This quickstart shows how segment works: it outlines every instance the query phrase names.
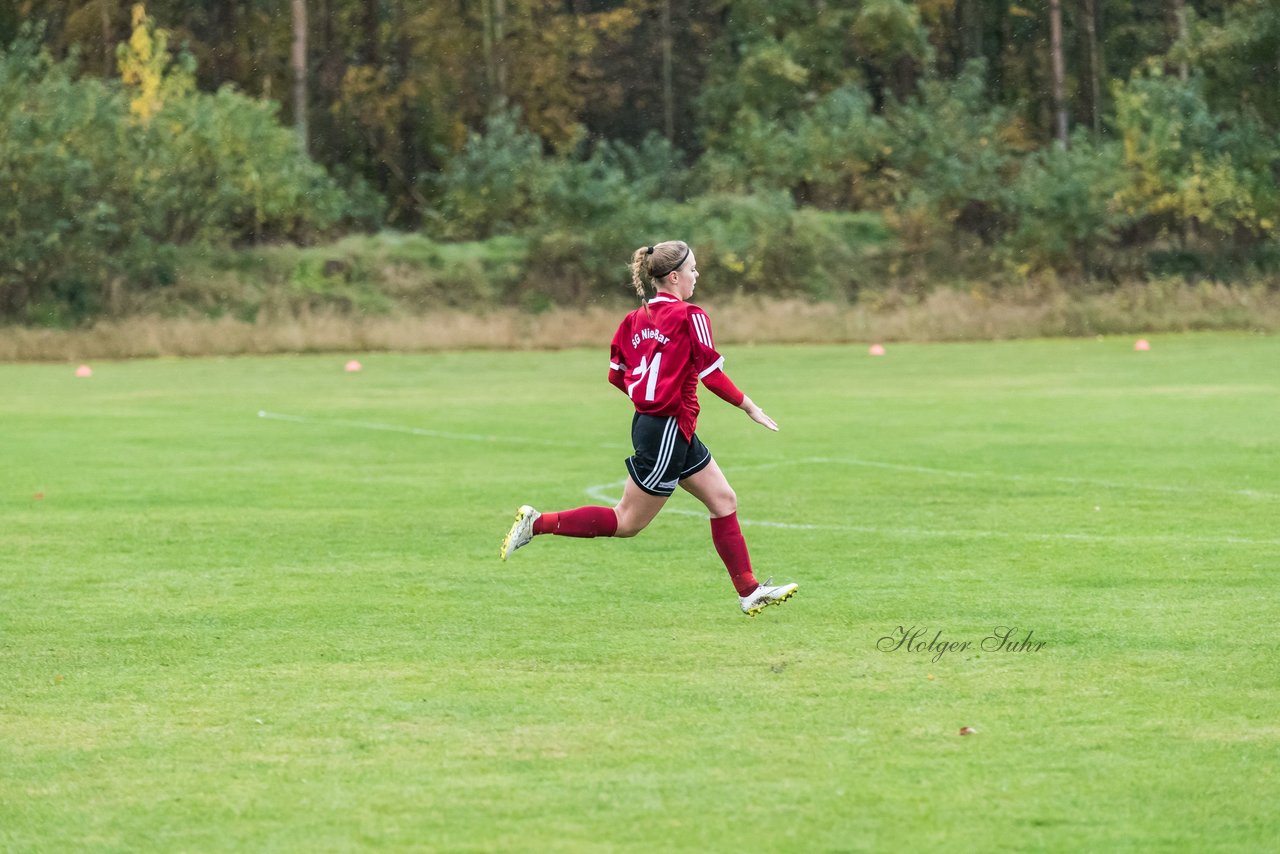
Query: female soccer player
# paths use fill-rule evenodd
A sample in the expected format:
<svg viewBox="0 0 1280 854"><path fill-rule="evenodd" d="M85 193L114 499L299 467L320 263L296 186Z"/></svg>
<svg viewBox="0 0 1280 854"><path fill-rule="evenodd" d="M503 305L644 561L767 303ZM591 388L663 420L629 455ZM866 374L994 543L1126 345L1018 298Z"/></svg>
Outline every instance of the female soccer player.
<svg viewBox="0 0 1280 854"><path fill-rule="evenodd" d="M541 534L588 538L599 536L633 537L652 522L678 484L705 504L709 511L712 540L738 592L742 612L754 616L767 606L783 602L795 593L797 584L759 584L754 578L747 549L738 521L736 496L711 454L695 433L698 412L697 385L699 380L718 397L743 410L754 421L775 432L778 425L736 387L722 370L724 359L714 347L709 318L704 310L685 301L693 295L698 275L694 253L684 241L669 241L636 250L632 263L632 282L643 304L624 318L612 341L609 381L632 400L636 410L632 423L633 455L625 461L629 476L621 501L613 508L593 506L542 514L527 504L520 507L501 547L503 560ZM656 294L648 299L642 272L654 286Z"/></svg>

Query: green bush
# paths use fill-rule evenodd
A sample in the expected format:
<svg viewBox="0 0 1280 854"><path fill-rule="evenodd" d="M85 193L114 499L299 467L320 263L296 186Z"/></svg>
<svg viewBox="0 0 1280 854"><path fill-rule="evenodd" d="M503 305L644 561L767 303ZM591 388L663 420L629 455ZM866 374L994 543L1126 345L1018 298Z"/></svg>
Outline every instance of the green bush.
<svg viewBox="0 0 1280 854"><path fill-rule="evenodd" d="M975 233L990 241L996 237L1002 227L1000 212L1003 188L1016 171L1017 159L1007 131L1012 117L1006 110L989 104L983 81L983 63L974 61L954 81L930 80L921 83L919 97L890 105L885 114L888 131L885 171L893 201L905 211L924 211L941 229L960 229Z"/></svg>
<svg viewBox="0 0 1280 854"><path fill-rule="evenodd" d="M798 208L788 192L776 191L770 193L700 195L687 202L661 201L623 206L625 214L603 219L593 224L544 231L530 251L532 282L555 302L574 302L631 297L630 262L634 249L647 243L673 239L687 240L698 254L699 270L719 293L758 294L797 294L820 298L853 294L872 279L867 261L891 243L891 235L879 214L821 211L811 208Z"/></svg>
<svg viewBox="0 0 1280 854"><path fill-rule="evenodd" d="M148 217L147 228L170 242L209 241L307 240L331 230L348 212L348 198L322 168L300 154L296 135L279 123L275 104L251 100L226 87L211 95L195 95L168 103L147 126L133 130L139 137L140 150L134 160L133 178L138 217Z"/></svg>
<svg viewBox="0 0 1280 854"><path fill-rule="evenodd" d="M514 110L490 116L484 133L471 135L463 149L448 162L438 179L437 209L428 218L428 231L446 239L485 240L505 234L522 234L529 240L525 292L532 308L555 302L580 302L605 298L615 283L626 283L629 252L649 238L663 218L663 209L673 206L686 189L688 173L676 148L654 134L637 146L606 142L553 156L544 155L535 137L521 126ZM509 289L504 281L496 290Z"/></svg>
<svg viewBox="0 0 1280 854"><path fill-rule="evenodd" d="M322 170L300 153L295 135L276 121L275 108L224 89L215 95L178 93L146 121L131 112L128 90L118 82L77 77L74 61L54 62L28 31L0 55L0 184L7 196L0 220L0 314L33 322L65 324L110 308L121 290L168 285L174 278L174 245L193 241L224 244L249 240L306 239L328 232L352 213L348 196ZM374 213L366 199L362 215Z"/></svg>
<svg viewBox="0 0 1280 854"><path fill-rule="evenodd" d="M719 291L731 290L744 294L795 294L818 298L852 296L861 287L871 283L866 259L891 243L891 236L880 215L870 213L828 212L798 207L788 193L774 192L745 196L720 194L699 197L673 211L671 231L689 241L698 250L699 268Z"/></svg>
<svg viewBox="0 0 1280 854"><path fill-rule="evenodd" d="M1020 274L1049 269L1091 276L1116 274L1118 264L1114 247L1131 219L1116 205L1116 196L1124 182L1123 149L1117 141L1094 143L1083 133L1077 133L1066 150L1054 146L1035 152L1025 159L1020 174L1006 192L1004 205L1014 223L1001 245L1004 259Z"/></svg>
<svg viewBox="0 0 1280 854"><path fill-rule="evenodd" d="M1268 238L1280 224L1280 189L1275 178L1280 172L1280 150L1276 147L1275 136L1248 114L1219 114L1210 110L1203 93L1203 80L1197 76L1185 81L1156 74L1139 76L1114 88L1117 128L1124 142L1124 182L1117 196L1118 204L1143 228L1137 236L1148 241L1168 236L1187 243L1203 236L1244 247Z"/></svg>
<svg viewBox="0 0 1280 854"><path fill-rule="evenodd" d="M434 178L436 193L435 208L426 215L428 229L436 235L448 239L475 240L499 234L510 234L526 228L539 219L547 166L540 139L520 123L518 110L512 109L493 114L487 119L483 133L471 132L461 151L449 158L442 172Z"/></svg>
<svg viewBox="0 0 1280 854"><path fill-rule="evenodd" d="M0 210L0 310L29 320L56 323L99 310L107 283L114 278L157 278L163 260L154 254L155 236L129 222L133 201L128 172L119 163L130 158L136 142L119 119L128 110L120 91L96 81L74 81L70 63L56 63L31 40L23 40L0 54L0 187L4 188L6 203Z"/></svg>
<svg viewBox="0 0 1280 854"><path fill-rule="evenodd" d="M831 91L810 110L798 112L785 121L766 119L753 112L743 112L715 149L706 153L700 163L705 182L716 192L787 190L800 200L825 208L856 209L878 205L883 181L877 171L887 150L887 126L882 118L873 114L871 97L860 87L848 86Z"/></svg>

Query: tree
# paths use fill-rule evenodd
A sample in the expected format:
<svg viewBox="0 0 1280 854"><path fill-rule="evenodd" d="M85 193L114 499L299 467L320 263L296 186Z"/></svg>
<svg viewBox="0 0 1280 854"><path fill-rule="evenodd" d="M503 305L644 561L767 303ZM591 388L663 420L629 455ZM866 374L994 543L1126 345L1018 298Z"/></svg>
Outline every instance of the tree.
<svg viewBox="0 0 1280 854"><path fill-rule="evenodd" d="M1055 122L1055 138L1059 147L1066 148L1068 139L1068 122L1064 91L1065 79L1062 39L1062 23L1061 0L1049 0L1050 28L1050 42L1052 73L1052 93Z"/></svg>
<svg viewBox="0 0 1280 854"><path fill-rule="evenodd" d="M193 74L189 62L174 63L168 48L170 32L156 26L154 19L147 15L143 3L136 3L132 9L132 34L128 42L118 45L117 59L122 79L131 92L130 111L143 125L148 124L169 99L188 95L194 88Z"/></svg>
<svg viewBox="0 0 1280 854"><path fill-rule="evenodd" d="M292 66L294 78L293 96L294 110L294 121L301 149L305 155L308 149L307 104L307 12L305 0L291 0L293 29Z"/></svg>
<svg viewBox="0 0 1280 854"><path fill-rule="evenodd" d="M1175 45L1174 51L1205 77L1205 96L1215 108L1233 113L1249 113L1257 116L1273 131L1280 131L1280 98L1276 97L1276 80L1280 73L1280 5L1271 0L1238 0L1225 8L1219 20L1201 19L1189 24L1186 42Z"/></svg>
<svg viewBox="0 0 1280 854"><path fill-rule="evenodd" d="M672 51L671 6L670 0L661 0L661 37L663 125L664 134L669 141L674 139L674 100L672 84Z"/></svg>
<svg viewBox="0 0 1280 854"><path fill-rule="evenodd" d="M1096 30L1097 20L1095 0L1083 0L1083 16L1087 40L1090 87L1090 124L1095 138L1101 132L1101 64L1098 40Z"/></svg>

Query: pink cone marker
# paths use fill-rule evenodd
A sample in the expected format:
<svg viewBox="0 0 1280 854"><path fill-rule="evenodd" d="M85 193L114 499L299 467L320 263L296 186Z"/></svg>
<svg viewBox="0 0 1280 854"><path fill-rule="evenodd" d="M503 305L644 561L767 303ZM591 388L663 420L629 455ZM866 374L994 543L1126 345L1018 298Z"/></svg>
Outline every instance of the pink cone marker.
<svg viewBox="0 0 1280 854"><path fill-rule="evenodd" d="M346 372L358 372L362 370L362 366L360 362L356 360L351 360L346 363L344 368Z"/></svg>
<svg viewBox="0 0 1280 854"><path fill-rule="evenodd" d="M872 356L881 356L885 355L885 348L880 344L874 344L869 347L868 353Z"/></svg>
<svg viewBox="0 0 1280 854"><path fill-rule="evenodd" d="M1149 351L1151 347L1150 342L1146 339L1140 339L1135 342L1134 347L1134 351Z"/></svg>
<svg viewBox="0 0 1280 854"><path fill-rule="evenodd" d="M87 365L82 364L75 370L75 376L79 378L87 378L92 376L92 369Z"/></svg>

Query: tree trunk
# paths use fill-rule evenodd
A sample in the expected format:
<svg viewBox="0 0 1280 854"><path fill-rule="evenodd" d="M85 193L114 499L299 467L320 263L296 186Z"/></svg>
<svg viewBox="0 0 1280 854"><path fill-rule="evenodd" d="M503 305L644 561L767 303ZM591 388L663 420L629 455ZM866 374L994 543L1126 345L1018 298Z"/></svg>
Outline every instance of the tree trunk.
<svg viewBox="0 0 1280 854"><path fill-rule="evenodd" d="M993 81L993 91L997 99L1003 99L1006 95L1007 91L1014 87L1012 81L1006 79L1007 64L1007 54L1012 37L1010 15L1006 7L1002 3L997 11L999 25L996 34L997 44L992 52L994 58L994 67L988 71L988 78Z"/></svg>
<svg viewBox="0 0 1280 854"><path fill-rule="evenodd" d="M1060 147L1066 148L1068 124L1064 93L1065 83L1065 75L1062 44L1061 0L1050 0L1050 31L1052 74L1052 93L1055 122L1055 137Z"/></svg>
<svg viewBox="0 0 1280 854"><path fill-rule="evenodd" d="M660 12L661 16L660 28L661 48L663 120L664 133L669 142L674 140L674 101L672 77L672 51L671 4L670 0L661 0Z"/></svg>
<svg viewBox="0 0 1280 854"><path fill-rule="evenodd" d="M378 65L380 56L379 44L380 40L379 29L379 23L378 0L365 0L364 4L362 25L363 29L363 43L361 53L361 57L363 64L374 66Z"/></svg>
<svg viewBox="0 0 1280 854"><path fill-rule="evenodd" d="M407 195L415 201L415 207L407 213L407 223L416 226L426 202L418 190L417 185L419 176L418 115L415 105L405 95L400 102L400 119L398 132L400 139L400 153ZM414 63L413 48L405 5L408 0L397 0L395 8L396 36L396 76L397 88L403 91L405 82L413 79Z"/></svg>
<svg viewBox="0 0 1280 854"><path fill-rule="evenodd" d="M298 137L299 145L305 155L308 151L307 98L307 17L306 0L292 0L293 45L292 50L293 92L294 122Z"/></svg>
<svg viewBox="0 0 1280 854"><path fill-rule="evenodd" d="M113 77L113 65L114 43L112 38L111 17L111 0L100 0L100 13L103 43L103 77Z"/></svg>
<svg viewBox="0 0 1280 854"><path fill-rule="evenodd" d="M1091 92L1090 96L1091 118L1092 129L1095 137L1100 133L1101 95L1101 88L1100 81L1101 77L1096 28L1096 15L1095 0L1084 0L1084 12L1083 17L1085 23L1089 57Z"/></svg>
<svg viewBox="0 0 1280 854"><path fill-rule="evenodd" d="M482 30L481 34L482 50L486 79L486 89L488 97L488 113L495 112L497 86L495 61L493 43L493 18L491 0L481 0L480 4L482 12Z"/></svg>
<svg viewBox="0 0 1280 854"><path fill-rule="evenodd" d="M496 87L497 97L500 103L505 104L507 95L507 81L506 54L504 46L505 37L506 11L506 0L494 0L494 32L493 36L496 62Z"/></svg>
<svg viewBox="0 0 1280 854"><path fill-rule="evenodd" d="M1185 4L1185 0L1174 0L1173 6L1178 43L1185 41L1187 34L1187 22ZM1185 82L1189 77L1189 68L1185 59L1181 59L1178 65L1179 79Z"/></svg>
<svg viewBox="0 0 1280 854"><path fill-rule="evenodd" d="M983 10L981 0L961 0L960 9L961 44L965 61L983 56Z"/></svg>

